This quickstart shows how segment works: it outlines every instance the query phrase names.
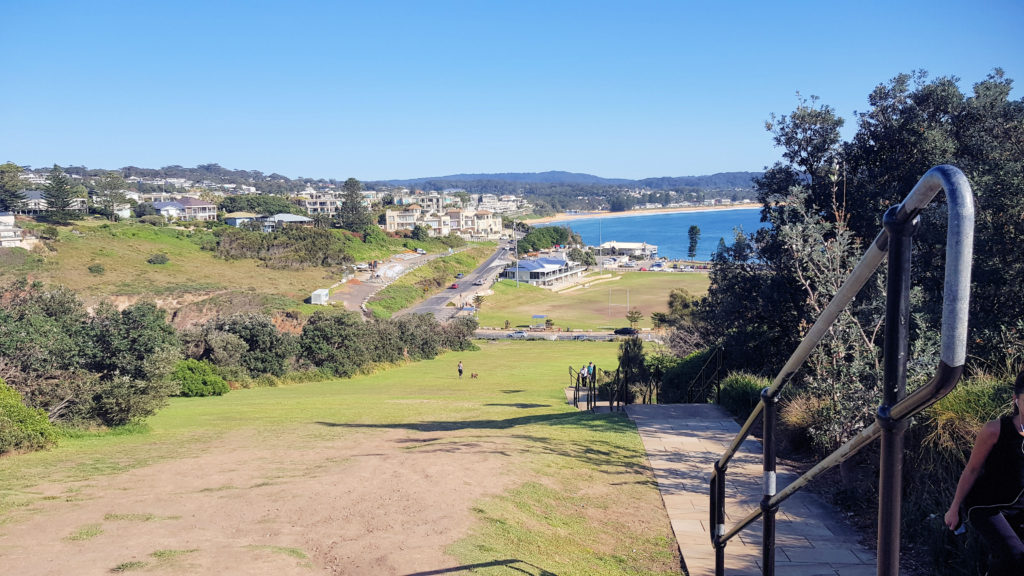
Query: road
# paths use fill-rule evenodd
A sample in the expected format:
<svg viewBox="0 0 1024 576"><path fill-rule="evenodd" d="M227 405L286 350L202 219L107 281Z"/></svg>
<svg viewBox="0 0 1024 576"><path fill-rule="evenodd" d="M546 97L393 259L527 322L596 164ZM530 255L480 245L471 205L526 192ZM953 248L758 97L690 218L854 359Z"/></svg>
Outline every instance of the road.
<svg viewBox="0 0 1024 576"><path fill-rule="evenodd" d="M471 306L473 298L476 294L488 290L496 277L512 259L503 242L490 257L473 271L459 279L451 278L452 284L457 284L458 288L448 288L437 294L407 309L400 311L397 315L414 313L418 314L429 313L434 315L440 321L445 321L452 317L460 305ZM455 302L456 306L446 306L450 302ZM473 285L479 281L480 285Z"/></svg>

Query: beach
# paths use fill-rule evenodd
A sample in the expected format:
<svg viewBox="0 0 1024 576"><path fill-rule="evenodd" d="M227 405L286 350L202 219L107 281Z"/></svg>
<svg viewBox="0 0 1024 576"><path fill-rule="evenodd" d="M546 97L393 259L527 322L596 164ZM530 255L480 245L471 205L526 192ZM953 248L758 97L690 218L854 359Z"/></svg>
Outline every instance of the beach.
<svg viewBox="0 0 1024 576"><path fill-rule="evenodd" d="M693 206L635 210L618 212L600 211L575 214L561 213L551 216L522 221L530 225L572 221L574 220L600 218L615 218L686 212L706 212L745 209L761 209L762 205L758 203L744 203L742 204L735 204L708 206Z"/></svg>

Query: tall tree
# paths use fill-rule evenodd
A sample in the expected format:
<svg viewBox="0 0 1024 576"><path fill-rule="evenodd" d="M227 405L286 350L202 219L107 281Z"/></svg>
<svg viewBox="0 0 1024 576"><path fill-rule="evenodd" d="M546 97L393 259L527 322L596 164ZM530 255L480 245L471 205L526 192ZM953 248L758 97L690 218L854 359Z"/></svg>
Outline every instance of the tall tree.
<svg viewBox="0 0 1024 576"><path fill-rule="evenodd" d="M691 225L688 230L689 243L687 255L690 260L694 260L696 256L696 253L701 231L699 227L695 225Z"/></svg>
<svg viewBox="0 0 1024 576"><path fill-rule="evenodd" d="M349 178L344 182L343 187L342 203L337 212L341 227L352 232L362 232L373 223L372 215L362 202L362 185L356 178Z"/></svg>
<svg viewBox="0 0 1024 576"><path fill-rule="evenodd" d="M55 164L46 178L43 195L47 203L48 219L59 222L67 222L71 217L71 207L75 194L71 179L59 166Z"/></svg>
<svg viewBox="0 0 1024 576"><path fill-rule="evenodd" d="M25 200L25 194L21 191L22 183L20 176L23 171L21 167L10 162L0 165L0 212L9 211L15 211L20 208L21 203Z"/></svg>
<svg viewBox="0 0 1024 576"><path fill-rule="evenodd" d="M112 221L116 219L115 211L119 205L123 205L128 201L125 192L128 186L122 175L118 172L111 171L103 173L94 183L94 202L103 209L105 216Z"/></svg>

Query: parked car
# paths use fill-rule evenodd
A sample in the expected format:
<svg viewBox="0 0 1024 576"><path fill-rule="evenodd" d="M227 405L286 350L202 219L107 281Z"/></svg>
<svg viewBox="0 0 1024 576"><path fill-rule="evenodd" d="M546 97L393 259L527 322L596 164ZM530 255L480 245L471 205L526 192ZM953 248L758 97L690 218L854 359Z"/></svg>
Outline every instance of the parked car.
<svg viewBox="0 0 1024 576"><path fill-rule="evenodd" d="M529 334L525 331L519 330L521 331L516 331L509 334L508 337L512 339L526 339Z"/></svg>
<svg viewBox="0 0 1024 576"><path fill-rule="evenodd" d="M458 273L456 276L457 279L460 279L464 277L464 274L462 273Z"/></svg>
<svg viewBox="0 0 1024 576"><path fill-rule="evenodd" d="M426 252L425 250L421 248L418 248L414 251L418 254L426 254Z"/></svg>
<svg viewBox="0 0 1024 576"><path fill-rule="evenodd" d="M588 340L588 336L584 334L576 334L578 335L573 335L572 340L581 341L583 341Z"/></svg>
<svg viewBox="0 0 1024 576"><path fill-rule="evenodd" d="M630 327L624 327L613 330L615 335L636 335L638 332L638 330Z"/></svg>
<svg viewBox="0 0 1024 576"><path fill-rule="evenodd" d="M472 283L475 286L480 286L484 285L484 280L480 279L478 279Z"/></svg>
<svg viewBox="0 0 1024 576"><path fill-rule="evenodd" d="M454 283L448 288L451 289L458 289L459 287L458 283Z"/></svg>

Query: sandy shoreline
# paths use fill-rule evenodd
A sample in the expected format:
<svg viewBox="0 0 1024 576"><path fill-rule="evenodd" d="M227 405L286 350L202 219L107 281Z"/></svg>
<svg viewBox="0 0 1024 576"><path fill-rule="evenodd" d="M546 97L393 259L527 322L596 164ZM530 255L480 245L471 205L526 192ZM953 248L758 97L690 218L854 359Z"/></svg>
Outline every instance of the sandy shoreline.
<svg viewBox="0 0 1024 576"><path fill-rule="evenodd" d="M609 212L605 211L582 214L574 214L560 213L552 216L528 220L523 222L530 225L567 222L575 220L601 218L615 218L686 212L724 211L729 210L752 209L760 209L763 205L756 203L739 204L714 206L696 206L624 211L626 212Z"/></svg>

